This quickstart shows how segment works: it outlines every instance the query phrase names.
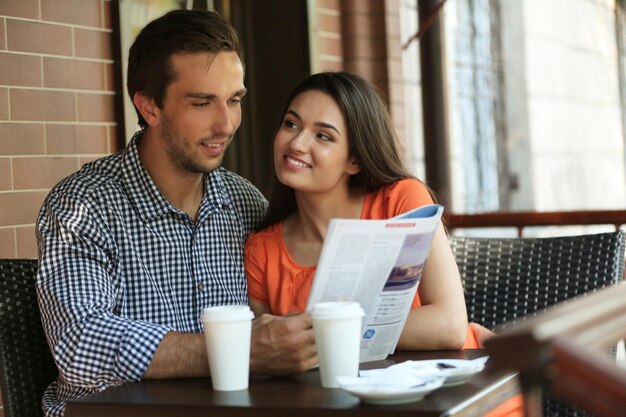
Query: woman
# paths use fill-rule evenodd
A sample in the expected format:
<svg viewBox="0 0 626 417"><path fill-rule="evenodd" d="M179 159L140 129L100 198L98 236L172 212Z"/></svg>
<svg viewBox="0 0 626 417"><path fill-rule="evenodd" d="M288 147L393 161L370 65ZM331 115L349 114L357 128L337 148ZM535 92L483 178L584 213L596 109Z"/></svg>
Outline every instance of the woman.
<svg viewBox="0 0 626 417"><path fill-rule="evenodd" d="M433 202L427 187L411 175L404 162L396 134L385 105L371 85L359 76L344 72L312 74L290 94L274 144L275 182L267 216L259 231L250 236L246 245L245 264L249 287L250 305L257 316L266 313L278 315L304 311L330 218L385 219ZM458 349L462 347L478 347L468 327L462 285L453 255L449 246L444 227L439 224L419 288L398 344L398 349Z"/></svg>

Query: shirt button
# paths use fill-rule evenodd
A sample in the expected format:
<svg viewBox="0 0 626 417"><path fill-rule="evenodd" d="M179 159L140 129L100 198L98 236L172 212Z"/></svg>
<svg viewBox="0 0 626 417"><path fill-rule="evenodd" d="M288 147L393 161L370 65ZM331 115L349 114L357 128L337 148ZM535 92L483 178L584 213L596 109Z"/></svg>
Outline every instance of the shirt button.
<svg viewBox="0 0 626 417"><path fill-rule="evenodd" d="M200 292L204 291L204 285L203 283L199 283L197 286L199 292L200 290Z"/></svg>

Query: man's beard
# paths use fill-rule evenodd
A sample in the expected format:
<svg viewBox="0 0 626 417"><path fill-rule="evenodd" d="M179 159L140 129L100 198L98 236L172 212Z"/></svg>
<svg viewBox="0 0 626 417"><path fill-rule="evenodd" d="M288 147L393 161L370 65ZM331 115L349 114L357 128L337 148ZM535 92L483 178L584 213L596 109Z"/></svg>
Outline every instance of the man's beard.
<svg viewBox="0 0 626 417"><path fill-rule="evenodd" d="M165 142L167 154L172 163L181 170L188 172L200 174L204 174L220 166L222 157L213 159L218 164L214 168L203 165L202 161L195 159L191 140L177 134L172 127L170 120L167 115L163 114L162 133L162 138ZM222 138L223 134L210 139Z"/></svg>

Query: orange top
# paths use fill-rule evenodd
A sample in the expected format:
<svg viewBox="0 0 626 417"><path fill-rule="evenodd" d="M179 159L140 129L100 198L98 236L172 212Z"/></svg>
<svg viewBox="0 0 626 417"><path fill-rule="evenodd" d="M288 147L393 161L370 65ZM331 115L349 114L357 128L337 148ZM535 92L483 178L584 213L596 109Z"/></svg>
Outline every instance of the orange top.
<svg viewBox="0 0 626 417"><path fill-rule="evenodd" d="M271 314L282 315L305 310L316 268L315 266L303 266L296 263L289 255L282 236L282 225L278 223L270 227L250 235L247 241L245 251L245 271L248 282L249 299L270 307ZM401 180L370 193L366 194L360 219L387 219L424 205L432 204L432 199L425 186L417 180L412 178ZM468 339L464 347L469 348L479 347L472 333L468 328ZM411 308L416 308L422 306L417 292Z"/></svg>

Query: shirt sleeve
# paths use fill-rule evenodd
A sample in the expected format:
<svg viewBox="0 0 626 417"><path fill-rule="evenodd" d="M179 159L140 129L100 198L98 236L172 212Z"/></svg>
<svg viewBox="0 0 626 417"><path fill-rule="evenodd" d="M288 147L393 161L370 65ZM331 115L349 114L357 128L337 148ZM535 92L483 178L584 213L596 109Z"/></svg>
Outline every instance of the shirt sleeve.
<svg viewBox="0 0 626 417"><path fill-rule="evenodd" d="M150 364L153 356L163 337L170 329L163 326L121 317L116 314L117 304L124 296L117 263L117 249L114 241L107 232L106 224L88 198L80 198L56 194L52 192L43 204L37 223L37 230L39 249L39 267L37 279L37 290L43 325L56 363L63 378L73 385L96 389L140 379Z"/></svg>
<svg viewBox="0 0 626 417"><path fill-rule="evenodd" d="M425 185L416 179L412 178L396 181L388 196L390 206L395 208L393 216L402 214L419 207L430 204L433 204L433 200Z"/></svg>
<svg viewBox="0 0 626 417"><path fill-rule="evenodd" d="M246 243L244 255L244 263L245 273L248 285L248 294L250 299L257 302L265 305L269 305L269 299L266 280L267 272L267 262L264 255L265 253L262 241L262 237L257 233L253 233L248 239Z"/></svg>

